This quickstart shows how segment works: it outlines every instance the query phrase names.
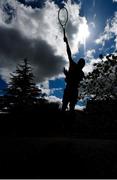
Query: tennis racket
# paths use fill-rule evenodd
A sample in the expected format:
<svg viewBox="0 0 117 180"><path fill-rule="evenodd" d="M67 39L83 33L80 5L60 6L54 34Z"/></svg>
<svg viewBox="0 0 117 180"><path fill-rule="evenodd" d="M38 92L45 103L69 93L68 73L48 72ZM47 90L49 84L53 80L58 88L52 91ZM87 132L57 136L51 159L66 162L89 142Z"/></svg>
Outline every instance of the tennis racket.
<svg viewBox="0 0 117 180"><path fill-rule="evenodd" d="M62 8L60 8L58 12L58 19L61 26L63 30L64 33L65 31L66 25L68 21L68 12L66 8L64 7Z"/></svg>

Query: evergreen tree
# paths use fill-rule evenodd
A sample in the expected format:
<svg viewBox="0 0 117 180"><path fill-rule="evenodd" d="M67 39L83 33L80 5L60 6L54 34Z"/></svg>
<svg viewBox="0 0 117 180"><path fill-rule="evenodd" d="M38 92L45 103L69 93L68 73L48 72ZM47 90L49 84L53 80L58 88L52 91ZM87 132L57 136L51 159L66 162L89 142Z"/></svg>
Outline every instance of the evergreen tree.
<svg viewBox="0 0 117 180"><path fill-rule="evenodd" d="M17 105L29 105L34 103L36 99L36 96L41 96L41 90L37 88L34 82L34 77L32 71L31 66L28 62L27 59L24 59L23 63L18 65L16 69L16 72L11 74L11 80L9 84L8 90L8 94L11 98L14 104Z"/></svg>

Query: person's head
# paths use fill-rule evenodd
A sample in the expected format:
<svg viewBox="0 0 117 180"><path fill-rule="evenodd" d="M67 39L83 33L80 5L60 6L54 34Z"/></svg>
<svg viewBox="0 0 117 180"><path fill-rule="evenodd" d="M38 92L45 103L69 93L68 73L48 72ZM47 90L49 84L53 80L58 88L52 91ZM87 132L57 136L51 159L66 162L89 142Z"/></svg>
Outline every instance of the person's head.
<svg viewBox="0 0 117 180"><path fill-rule="evenodd" d="M78 64L79 68L82 69L83 69L83 68L85 65L85 60L82 58L80 58L77 64Z"/></svg>

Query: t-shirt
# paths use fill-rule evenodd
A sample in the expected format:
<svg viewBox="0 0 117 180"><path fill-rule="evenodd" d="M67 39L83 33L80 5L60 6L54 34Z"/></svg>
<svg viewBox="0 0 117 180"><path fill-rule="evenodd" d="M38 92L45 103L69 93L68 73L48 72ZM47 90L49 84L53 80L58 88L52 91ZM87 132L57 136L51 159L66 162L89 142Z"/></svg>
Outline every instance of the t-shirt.
<svg viewBox="0 0 117 180"><path fill-rule="evenodd" d="M70 64L69 70L66 75L66 78L67 86L74 87L78 87L79 83L83 78L84 77L84 73L81 68L80 68L78 64L77 64L73 61L71 61Z"/></svg>

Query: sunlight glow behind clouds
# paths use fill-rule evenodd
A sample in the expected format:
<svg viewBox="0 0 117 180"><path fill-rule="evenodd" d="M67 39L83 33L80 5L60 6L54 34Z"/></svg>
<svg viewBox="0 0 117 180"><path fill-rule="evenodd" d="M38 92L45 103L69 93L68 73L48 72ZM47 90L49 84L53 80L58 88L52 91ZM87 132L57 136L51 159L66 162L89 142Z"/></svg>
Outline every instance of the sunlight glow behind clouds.
<svg viewBox="0 0 117 180"><path fill-rule="evenodd" d="M86 40L89 36L90 34L88 26L86 21L84 18L84 20L79 26L78 39L81 44L85 45L86 41Z"/></svg>

